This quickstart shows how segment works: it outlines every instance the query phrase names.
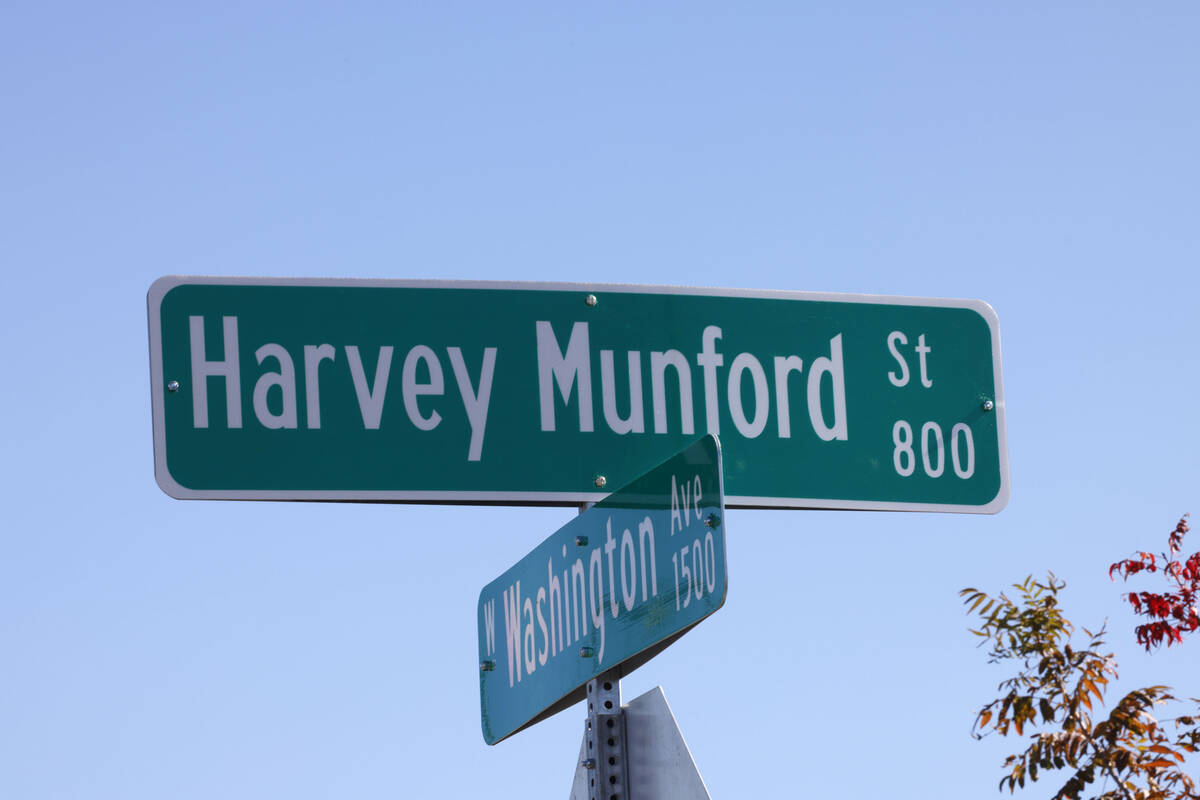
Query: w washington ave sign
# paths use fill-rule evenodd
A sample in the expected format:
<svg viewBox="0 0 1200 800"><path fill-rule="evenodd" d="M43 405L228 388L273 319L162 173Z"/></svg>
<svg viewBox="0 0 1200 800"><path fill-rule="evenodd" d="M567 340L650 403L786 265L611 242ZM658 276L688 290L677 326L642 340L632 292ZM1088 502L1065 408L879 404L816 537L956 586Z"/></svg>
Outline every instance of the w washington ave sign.
<svg viewBox="0 0 1200 800"><path fill-rule="evenodd" d="M148 295L156 475L164 491L177 498L576 504L599 500L707 434L719 434L724 448L727 506L996 512L1006 504L1009 490L997 321L990 307L981 301L642 286L459 282L165 277L154 283Z"/></svg>

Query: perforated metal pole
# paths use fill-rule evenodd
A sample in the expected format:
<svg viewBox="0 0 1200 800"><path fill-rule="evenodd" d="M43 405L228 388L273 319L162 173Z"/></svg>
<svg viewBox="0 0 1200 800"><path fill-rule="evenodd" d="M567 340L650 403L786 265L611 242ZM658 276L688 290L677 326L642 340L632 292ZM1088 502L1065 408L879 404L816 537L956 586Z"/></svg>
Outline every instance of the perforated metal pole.
<svg viewBox="0 0 1200 800"><path fill-rule="evenodd" d="M621 707L620 670L614 669L599 676L587 684L588 715L585 732L585 755L583 765L588 769L588 796L590 800L630 800L628 769L628 753L625 717Z"/></svg>
<svg viewBox="0 0 1200 800"><path fill-rule="evenodd" d="M587 797L591 800L630 800L629 789L626 726L621 700L620 679L621 675L619 667L603 673L586 684L587 716L585 730L582 766L587 770ZM589 503L578 506L581 515L594 504Z"/></svg>

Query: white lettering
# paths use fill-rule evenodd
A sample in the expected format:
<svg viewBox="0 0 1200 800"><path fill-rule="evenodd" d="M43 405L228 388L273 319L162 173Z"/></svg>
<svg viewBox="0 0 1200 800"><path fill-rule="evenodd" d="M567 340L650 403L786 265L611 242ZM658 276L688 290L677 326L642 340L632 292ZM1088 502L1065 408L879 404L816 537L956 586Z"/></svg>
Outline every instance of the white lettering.
<svg viewBox="0 0 1200 800"><path fill-rule="evenodd" d="M237 316L226 316L222 318L224 342L224 361L206 360L203 316L189 316L191 375L193 387L193 423L195 428L208 428L207 377L212 376L224 378L226 392L227 426L232 429L242 427Z"/></svg>
<svg viewBox="0 0 1200 800"><path fill-rule="evenodd" d="M556 431L553 386L557 384L564 403L568 403L572 388L578 382L579 423L581 432L592 432L593 428L590 359L587 322L574 322L565 355L561 352L550 321L536 321L539 393L541 417L541 430L546 431Z"/></svg>
<svg viewBox="0 0 1200 800"><path fill-rule="evenodd" d="M654 421L654 433L663 434L668 432L665 392L665 372L668 365L675 368L679 382L681 411L681 432L686 435L694 434L691 378L689 362L678 349L664 352L650 352L652 397Z"/></svg>
<svg viewBox="0 0 1200 800"><path fill-rule="evenodd" d="M959 478L968 479L974 474L975 458L972 432L965 423L957 423L952 427L951 446L951 452L954 471ZM962 434L966 444L966 467L962 466L959 454L959 438Z"/></svg>
<svg viewBox="0 0 1200 800"><path fill-rule="evenodd" d="M697 364L702 367L704 385L707 432L715 435L719 433L719 414L716 375L716 368L723 365L723 356L715 351L715 342L722 337L722 331L720 327L710 325L704 328L702 335L702 351L697 356Z"/></svg>
<svg viewBox="0 0 1200 800"><path fill-rule="evenodd" d="M845 398L844 369L842 351L842 335L838 334L830 340L831 357L819 357L814 360L808 376L807 395L810 417L814 431L824 441L848 439ZM834 422L831 426L826 423L821 402L821 379L827 373L830 377L832 385Z"/></svg>
<svg viewBox="0 0 1200 800"><path fill-rule="evenodd" d="M260 366L267 357L274 357L280 365L280 372L266 372L261 375L253 389L253 407L258 421L265 427L271 429L287 428L292 429L297 428L296 390L294 364L288 352L281 345L272 343L264 345L255 352L257 361ZM282 407L279 414L272 413L268 404L268 394L270 389L276 386L280 388L282 396Z"/></svg>
<svg viewBox="0 0 1200 800"><path fill-rule="evenodd" d="M803 367L803 361L800 357L794 355L786 357L774 357L774 364L779 438L790 438L791 434L790 425L790 406L788 378L791 372L801 372Z"/></svg>
<svg viewBox="0 0 1200 800"><path fill-rule="evenodd" d="M533 606L531 600L527 597L524 601L523 609L526 618L524 644L524 662L526 673L531 675L535 672L536 666L534 622Z"/></svg>
<svg viewBox="0 0 1200 800"><path fill-rule="evenodd" d="M633 611L636 595L636 554L630 529L626 528L622 534L619 561L622 595L626 611ZM628 560L628 570L625 568ZM628 552L628 559L625 558Z"/></svg>
<svg viewBox="0 0 1200 800"><path fill-rule="evenodd" d="M544 666L549 655L550 643L546 622L542 608L546 601L547 597L546 589L543 587L539 587L536 594L536 613L537 619L541 632L541 638L545 646L538 650L537 657L539 665Z"/></svg>
<svg viewBox="0 0 1200 800"><path fill-rule="evenodd" d="M480 461L497 353L497 347L485 347L477 391L472 388L469 374L460 348L456 347L447 348L457 383L471 429L471 435L468 453L468 461Z"/></svg>
<svg viewBox="0 0 1200 800"><path fill-rule="evenodd" d="M916 458L913 446L913 431L911 425L906 420L898 420L894 423L892 432L894 445L893 458L894 467L898 475L905 477L912 475L915 469Z"/></svg>
<svg viewBox="0 0 1200 800"><path fill-rule="evenodd" d="M658 596L655 552L654 531L651 518L647 515L638 525L640 548L642 588L642 599L644 603L648 598L648 585L650 588L650 595ZM647 564L647 541L649 553L649 568ZM647 569L649 573L649 583L647 579Z"/></svg>
<svg viewBox="0 0 1200 800"><path fill-rule="evenodd" d="M614 576L613 553L617 544L612 534L611 517L606 521L606 538L604 546L604 551L607 557L608 568L610 608L612 617L616 620L619 610L619 604L617 598L615 581Z"/></svg>
<svg viewBox="0 0 1200 800"><path fill-rule="evenodd" d="M373 383L369 390L358 346L348 344L345 348L361 415L366 429L379 429L381 419L393 351L393 347L389 345L380 347Z"/></svg>
<svg viewBox="0 0 1200 800"><path fill-rule="evenodd" d="M888 376L889 380L894 386L901 387L907 385L910 379L909 369L906 361L896 346L897 342L906 345L908 341L904 333L897 331L892 331L887 338L887 345L890 352L901 368L899 374L893 371L889 371Z"/></svg>
<svg viewBox="0 0 1200 800"><path fill-rule="evenodd" d="M585 569L582 560L577 558L571 566L571 582L569 587L571 595L572 620L576 631L575 640L587 634L587 601Z"/></svg>
<svg viewBox="0 0 1200 800"><path fill-rule="evenodd" d="M680 511L680 506L678 496L678 490L676 478L672 473L671 480L671 519L670 534L672 537L677 529L682 531L684 524L683 516Z"/></svg>
<svg viewBox="0 0 1200 800"><path fill-rule="evenodd" d="M562 575L562 582L563 590L562 597L563 601L562 616L564 623L565 644L569 644L575 641L581 633L572 626L573 618L571 614L570 601L570 592L571 588L569 579L568 570L564 569Z"/></svg>
<svg viewBox="0 0 1200 800"><path fill-rule="evenodd" d="M931 347L927 346L925 342L925 334L920 334L918 338L918 345L915 349L919 357L920 378L922 385L926 388L931 388L934 384L927 374L927 354L931 352Z"/></svg>
<svg viewBox="0 0 1200 800"><path fill-rule="evenodd" d="M605 619L603 599L603 582L601 548L597 546L591 550L588 571L591 591L589 593L591 619L593 628L599 631L600 637L598 652L598 663L603 664L605 648Z"/></svg>
<svg viewBox="0 0 1200 800"><path fill-rule="evenodd" d="M308 429L317 429L321 428L319 389L319 364L325 360L333 361L337 352L331 344L323 344L319 346L309 345L304 346L305 393L307 424Z"/></svg>
<svg viewBox="0 0 1200 800"><path fill-rule="evenodd" d="M945 461L943 432L940 426L935 422L930 421L923 424L921 431L921 445L924 470L929 477L934 478L940 477L944 471ZM936 467L930 455L929 434L933 433L936 446Z"/></svg>
<svg viewBox="0 0 1200 800"><path fill-rule="evenodd" d="M510 689L514 684L514 678L518 684L521 679L520 628L520 582L516 581L515 585L503 591L502 602L505 614L505 627L508 662L508 673Z"/></svg>
<svg viewBox="0 0 1200 800"><path fill-rule="evenodd" d="M433 430L441 421L441 415L436 411L432 411L428 417L422 415L418 402L418 396L431 395L439 396L444 394L444 376L439 360L431 348L424 345L417 345L411 349L405 359L402 370L402 395L405 409L409 419L416 428L425 431ZM417 366L420 361L425 362L429 371L429 383L417 383Z"/></svg>
<svg viewBox="0 0 1200 800"><path fill-rule="evenodd" d="M644 433L644 415L642 385L640 367L640 352L630 351L628 355L628 372L630 392L630 408L629 415L625 420L620 417L617 408L613 356L613 351L609 350L600 351L602 400L605 420L612 431L621 435L631 432Z"/></svg>
<svg viewBox="0 0 1200 800"><path fill-rule="evenodd" d="M748 438L757 438L765 427L769 412L768 388L765 373L759 361L750 353L741 353L733 360L728 377L728 399L730 410L735 426L742 435ZM745 371L750 372L755 396L754 420L747 420L742 403L741 380Z"/></svg>
<svg viewBox="0 0 1200 800"><path fill-rule="evenodd" d="M565 634L565 614L561 611L562 601L562 589L560 581L553 569L552 559L548 559L548 600L550 608L551 656L555 655L566 647Z"/></svg>
<svg viewBox="0 0 1200 800"><path fill-rule="evenodd" d="M495 650L495 626L494 597L483 606L486 650L489 655L493 654Z"/></svg>

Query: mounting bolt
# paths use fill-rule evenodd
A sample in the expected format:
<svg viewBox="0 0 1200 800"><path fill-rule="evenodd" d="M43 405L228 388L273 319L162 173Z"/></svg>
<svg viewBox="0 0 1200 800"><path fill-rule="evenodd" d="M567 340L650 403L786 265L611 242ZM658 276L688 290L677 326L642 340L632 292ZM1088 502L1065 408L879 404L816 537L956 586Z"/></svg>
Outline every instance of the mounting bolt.
<svg viewBox="0 0 1200 800"><path fill-rule="evenodd" d="M172 380L167 383L167 390L172 393L178 392L180 386L179 382L175 380Z"/></svg>
<svg viewBox="0 0 1200 800"><path fill-rule="evenodd" d="M594 480L594 485L598 488L605 488L607 481L605 475L597 475Z"/></svg>
<svg viewBox="0 0 1200 800"><path fill-rule="evenodd" d="M994 402L990 399L985 399L981 405L982 410L986 412L990 412L994 410Z"/></svg>
<svg viewBox="0 0 1200 800"><path fill-rule="evenodd" d="M482 672L491 671L495 670L495 662L490 660L485 660L480 663L480 669Z"/></svg>
<svg viewBox="0 0 1200 800"><path fill-rule="evenodd" d="M586 546L588 543L588 536L575 536L575 544L578 546Z"/></svg>
<svg viewBox="0 0 1200 800"><path fill-rule="evenodd" d="M588 294L585 299L586 305L590 307L595 307L598 302L596 295L592 294Z"/></svg>
<svg viewBox="0 0 1200 800"><path fill-rule="evenodd" d="M710 513L705 520L705 525L710 528L714 529L720 526L721 522L721 518L715 513Z"/></svg>
<svg viewBox="0 0 1200 800"><path fill-rule="evenodd" d="M594 653L593 648L588 646L580 647L579 653L581 658L589 658L593 657Z"/></svg>

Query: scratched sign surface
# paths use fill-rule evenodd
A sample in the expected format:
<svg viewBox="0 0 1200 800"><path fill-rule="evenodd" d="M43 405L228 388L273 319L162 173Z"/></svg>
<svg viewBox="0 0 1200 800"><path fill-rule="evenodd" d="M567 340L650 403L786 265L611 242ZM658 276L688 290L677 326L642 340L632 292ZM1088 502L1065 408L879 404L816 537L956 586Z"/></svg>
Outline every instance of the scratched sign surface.
<svg viewBox="0 0 1200 800"><path fill-rule="evenodd" d="M580 700L586 682L622 663L626 675L724 604L727 585L724 509L720 444L710 434L613 494L567 524L481 591L478 607L482 735L490 745Z"/></svg>

